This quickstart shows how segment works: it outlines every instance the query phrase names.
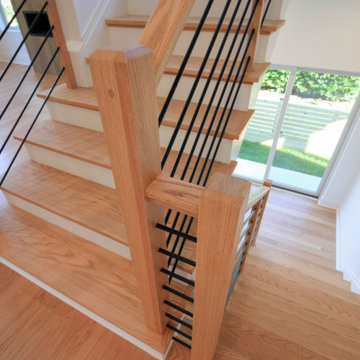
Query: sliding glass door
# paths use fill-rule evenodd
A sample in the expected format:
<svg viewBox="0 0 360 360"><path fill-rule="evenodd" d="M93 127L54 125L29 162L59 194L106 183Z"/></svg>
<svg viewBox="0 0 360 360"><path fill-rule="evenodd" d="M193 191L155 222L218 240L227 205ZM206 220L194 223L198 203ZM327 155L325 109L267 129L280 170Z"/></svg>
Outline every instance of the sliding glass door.
<svg viewBox="0 0 360 360"><path fill-rule="evenodd" d="M280 70L270 70L266 76L256 106L256 111L247 131L244 143L239 154L238 174L257 180L271 179L276 185L313 195L318 195L330 160L333 156L347 122L355 100L359 92L360 78L353 76L333 74L303 70L292 69L288 74L287 78L284 77L285 72ZM271 139L261 138L260 133L256 136L256 129L262 126L261 117L274 119L274 126ZM274 100L272 107L264 108L264 99L272 96ZM256 163L260 164L256 172Z"/></svg>

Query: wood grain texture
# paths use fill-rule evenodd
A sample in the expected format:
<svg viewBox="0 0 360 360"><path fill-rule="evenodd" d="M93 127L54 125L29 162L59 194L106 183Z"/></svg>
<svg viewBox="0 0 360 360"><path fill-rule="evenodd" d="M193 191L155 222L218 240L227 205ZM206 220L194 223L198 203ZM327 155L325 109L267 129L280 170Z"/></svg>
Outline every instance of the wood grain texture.
<svg viewBox="0 0 360 360"><path fill-rule="evenodd" d="M85 88L69 89L63 85L56 87L50 98L50 101L83 108L98 111L98 105L95 92L93 88ZM233 110L229 120L227 128L224 134L223 138L233 140L238 139L254 112L254 110L243 111ZM162 125L171 127L175 127L185 103L184 101L173 99L165 116ZM187 131L188 127L197 106L197 103L191 103L180 128ZM198 132L202 120L207 109L207 105L202 104L200 107L199 114L194 124L192 131ZM216 108L216 106L211 106L207 119L203 128L202 133L208 133L209 125ZM160 112L165 99L158 96L157 101L158 111ZM219 118L218 116L214 121L213 128L215 129L218 124ZM37 96L44 98L47 94L40 92ZM215 130L210 131L210 135L215 135ZM218 112L222 114L223 108L219 108ZM53 119L57 121L62 119ZM216 136L220 136L219 132Z"/></svg>
<svg viewBox="0 0 360 360"><path fill-rule="evenodd" d="M108 149L104 133L54 121L49 120L35 126L33 133L28 138L27 143L52 151L100 166L108 169L112 168ZM222 163L216 160L213 171L222 172L231 175L236 165L235 161L228 163ZM178 153L177 151L172 151L169 157L169 160L164 169L164 174L169 174ZM187 157L186 153L180 163L176 176L179 177L186 164ZM189 173L194 167L197 157L194 155L189 167ZM205 162L202 158L198 168L201 169L201 165ZM20 140L24 137L16 135L16 139ZM164 153L164 149L160 149L160 153ZM198 169L196 175L201 171Z"/></svg>
<svg viewBox="0 0 360 360"><path fill-rule="evenodd" d="M242 226L251 184L244 180L219 174L214 174L205 190L201 193L198 226L198 237L196 255L196 280L194 304L194 320L192 342L191 359L211 359L215 356L216 347L224 313L225 305L236 255L237 242L240 237Z"/></svg>
<svg viewBox="0 0 360 360"><path fill-rule="evenodd" d="M179 211L180 212L196 218L198 217L200 195L204 188L200 186L160 175L146 188L146 194L149 200L165 208L169 208L175 211Z"/></svg>
<svg viewBox="0 0 360 360"><path fill-rule="evenodd" d="M358 345L359 331L360 296L350 292L349 285L335 269L335 211L318 206L316 200L276 189L272 189L256 246L250 249L246 266L239 279L225 313L214 360L276 360L283 359L306 360L310 359L331 360L357 359L360 353ZM63 303L39 289L34 293L22 283L12 282L10 278L0 276L0 329L0 358L19 358L33 359L54 358L67 359L71 356L78 360L93 358L138 359L133 353L127 358L127 345L115 335L107 331L103 334L96 331L92 334L87 331L84 337L81 328L88 329L76 312L56 318L50 327L47 321L55 314L62 314ZM168 356L169 360L189 359L189 352L180 345L174 344ZM23 235L16 222L12 222L13 235L7 244L19 243ZM44 306L33 308L38 301L50 297ZM6 206L0 194L0 206ZM13 256L17 256L18 250L13 250ZM95 323L96 329L105 330ZM148 359L144 354L139 359ZM273 235L275 231L277 236L275 241ZM24 297L29 299L24 305ZM13 324L10 330L9 321ZM10 213L4 212L5 217Z"/></svg>
<svg viewBox="0 0 360 360"><path fill-rule="evenodd" d="M262 75L266 72L270 65L271 64L266 62L264 63L254 63L251 69L248 69L246 73L244 79L242 83L251 85L259 81ZM203 58L199 57L190 57L187 65L182 76L196 77L199 71ZM165 74L175 75L178 73L183 57L178 55L172 55L169 60L165 70ZM214 59L209 59L206 64L203 72L201 77L206 79L209 77L212 65L213 65ZM215 71L213 75L212 79L216 80L220 77L220 73L224 63L224 60L219 60ZM230 71L232 65L232 61L229 61L222 77L222 81L226 80ZM230 78L230 82L235 80L236 72L233 72ZM237 64L236 68L240 64L240 60ZM238 83L240 80L240 76L237 81ZM250 55L250 47L248 53Z"/></svg>
<svg viewBox="0 0 360 360"><path fill-rule="evenodd" d="M3 190L18 197L67 219L124 244L128 243L121 209L116 197L116 191L105 186L100 185L52 168L30 161L26 161L13 168L3 185Z"/></svg>
<svg viewBox="0 0 360 360"><path fill-rule="evenodd" d="M159 175L148 187L146 191L147 196L151 201L164 207L165 208L170 208L198 219L199 213L199 205L202 192L205 188L200 186L183 181L161 175ZM268 187L255 184L251 184L246 210L249 210L262 200L270 190Z"/></svg>
<svg viewBox="0 0 360 360"><path fill-rule="evenodd" d="M145 315L145 323L152 329L160 334L164 334L166 322L163 301L165 295L161 285L165 283L165 275L160 273L160 269L166 265L164 257L159 254L158 250L165 241L163 232L156 228L155 224L161 222L164 217L162 208L158 205L147 202L145 193L147 186L161 173L160 162L160 150L156 102L156 94L154 72L154 62L152 52L144 46L140 45L123 51L109 50L97 50L90 56L90 66L99 103L101 117L106 139L116 187L116 191L123 213L127 237Z"/></svg>
<svg viewBox="0 0 360 360"><path fill-rule="evenodd" d="M260 33L261 29L262 13L263 15L264 0L259 0L255 1L255 0L251 3L254 8L256 6L255 12L252 19L249 30L249 35L254 30L254 34L251 42L248 49L247 55L251 57L248 67L248 71L251 72L255 71L257 64L255 64L255 54L257 47L258 40Z"/></svg>
<svg viewBox="0 0 360 360"><path fill-rule="evenodd" d="M144 314L132 263L129 261L47 222L19 209L4 206L0 212L0 256L24 270L76 302L153 347L162 352L166 346L163 342L163 337L147 328L144 323Z"/></svg>
<svg viewBox="0 0 360 360"><path fill-rule="evenodd" d="M169 58L173 51L195 1L196 0L174 0L170 1L164 0L158 0L157 4L149 20L148 21L140 38L139 43L144 45L153 50L154 55L155 77L156 85L160 80Z"/></svg>
<svg viewBox="0 0 360 360"><path fill-rule="evenodd" d="M75 77L72 66L63 31L56 3L56 0L47 0L48 4L46 8L49 19L50 24L54 26L54 28L52 32L56 46L60 48L58 55L62 64L66 68L64 73L66 85L69 88L76 88L77 84L76 83Z"/></svg>
<svg viewBox="0 0 360 360"><path fill-rule="evenodd" d="M107 26L114 27L144 28L148 20L148 16L128 15L128 16L106 19ZM278 31L285 23L285 20L270 20L266 19L261 29L260 35L270 35L274 32ZM207 19L201 31L214 32L218 23L218 18L207 18ZM195 31L198 26L199 18L193 17L189 17L185 24L183 30L188 31ZM225 19L223 24L220 29L220 32L225 32L228 27L229 19ZM249 20L245 19L240 31L243 33ZM232 25L230 32L235 33L238 25Z"/></svg>
<svg viewBox="0 0 360 360"><path fill-rule="evenodd" d="M51 359L81 359L90 358L94 359L145 360L152 360L152 357L75 310L58 299L47 293L0 263L0 281L1 285L0 308L0 358L5 359L36 359L40 360Z"/></svg>

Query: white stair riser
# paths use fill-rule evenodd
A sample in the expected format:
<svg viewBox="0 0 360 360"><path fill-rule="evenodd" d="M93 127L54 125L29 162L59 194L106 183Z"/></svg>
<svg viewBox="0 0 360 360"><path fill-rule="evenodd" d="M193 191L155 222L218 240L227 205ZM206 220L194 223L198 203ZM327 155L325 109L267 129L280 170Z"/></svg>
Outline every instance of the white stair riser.
<svg viewBox="0 0 360 360"><path fill-rule="evenodd" d="M237 99L235 103L234 110L247 111L249 108L250 98L252 90L252 85L242 84ZM195 78L184 76L181 80L174 95L174 99L186 101L193 85ZM161 79L158 86L157 91L158 96L167 97L167 96L176 76L172 75L164 74ZM202 97L203 90L207 80L205 79L200 79L196 90L192 98L192 102L199 102L201 95ZM211 81L203 101L202 104L209 104L216 85L216 81ZM212 106L217 106L225 82L222 81L218 87ZM225 106L232 83L228 83L226 90L221 103L221 106ZM236 83L232 96L234 96L237 87Z"/></svg>
<svg viewBox="0 0 360 360"><path fill-rule="evenodd" d="M54 120L65 123L89 129L102 132L103 130L102 124L99 111L86 109L86 108L70 105L54 102L49 100L46 105L48 111L52 120Z"/></svg>
<svg viewBox="0 0 360 360"><path fill-rule="evenodd" d="M112 170L101 166L66 155L38 146L30 144L26 144L26 149L30 158L34 161L42 164L71 174L102 185L115 189L115 182L114 182ZM237 154L238 152L237 142L228 141L226 144L220 147L218 159L224 158L224 162L228 163L230 159L234 159L232 145L233 143L236 148ZM203 156L206 156L207 152L205 150ZM215 142L214 149L217 143L217 142ZM207 150L208 146L204 149ZM209 142L210 144L211 138Z"/></svg>
<svg viewBox="0 0 360 360"><path fill-rule="evenodd" d="M138 28L132 28L109 26L109 35L111 44L120 44L124 47L130 47L138 43L143 30ZM212 32L205 31L200 34L192 53L191 56L198 57L203 57L206 53L214 33ZM194 31L184 30L181 34L174 50L173 55L179 55L184 56L189 47L191 41L194 35ZM255 57L255 62L266 62L266 57L269 35L260 35L258 41ZM210 56L210 58L215 58L217 55L224 37L224 33L219 33ZM225 59L227 56L235 34L229 33L226 43L221 53L221 59ZM236 53L239 45L243 37L243 34L238 34L230 59L234 59ZM247 42L247 37L246 37L243 44L242 49L245 49ZM241 51L237 59L240 60L243 53L243 51Z"/></svg>
<svg viewBox="0 0 360 360"><path fill-rule="evenodd" d="M30 144L26 144L26 149L29 155L32 160L42 164L88 180L115 189L115 182L114 182L112 170L98 165L56 152L46 149L42 147Z"/></svg>
<svg viewBox="0 0 360 360"><path fill-rule="evenodd" d="M49 101L47 104L51 118L61 122L98 131L103 131L100 115L98 111L91 110L74 106ZM216 160L228 163L232 158L231 154L232 154L233 141L228 139L223 139L219 150L217 156ZM175 128L164 126L160 127L160 144L163 148L167 146ZM180 130L172 150L180 150L186 131L187 130ZM193 142L197 134L192 133L185 149L185 153L190 153ZM88 172L88 179L100 183L102 183L97 172ZM198 154L205 135L201 134L198 145L194 154ZM110 183L108 178L102 180L108 186L113 187L113 179ZM80 176L73 171L78 171L78 167L75 166L71 173ZM206 143L210 144L213 138L211 135ZM205 157L209 146L207 146L202 156ZM215 147L216 145L218 141L215 141ZM221 133L221 127L219 134Z"/></svg>
<svg viewBox="0 0 360 360"><path fill-rule="evenodd" d="M229 163L231 159L233 141L228 139L223 139L217 154L216 160L226 163ZM162 126L160 130L160 145L166 148L174 131L174 128L165 126ZM184 138L186 134L186 130L180 130L172 149L175 150L180 150L183 143ZM191 152L192 146L196 137L196 133L191 133L190 135L184 152L188 154ZM197 145L194 152L194 155L198 155L202 145L205 138L205 134L201 134ZM214 137L209 136L207 140L205 148L201 156L206 157L211 143ZM214 143L213 149L211 154L214 154L215 148L218 143L218 137Z"/></svg>
<svg viewBox="0 0 360 360"><path fill-rule="evenodd" d="M48 210L30 202L19 197L4 191L5 197L9 203L44 220L50 223L60 227L78 236L104 248L118 255L131 260L130 252L128 246L102 235L83 226L71 221Z"/></svg>

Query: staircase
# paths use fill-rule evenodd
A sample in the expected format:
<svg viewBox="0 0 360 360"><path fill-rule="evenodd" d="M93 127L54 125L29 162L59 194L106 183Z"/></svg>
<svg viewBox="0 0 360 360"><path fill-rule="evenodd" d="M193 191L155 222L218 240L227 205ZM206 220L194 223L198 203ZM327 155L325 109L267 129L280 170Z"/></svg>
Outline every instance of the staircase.
<svg viewBox="0 0 360 360"><path fill-rule="evenodd" d="M48 118L33 124L27 134L13 132L20 147L25 146L29 158L10 167L1 188L9 204L0 209L0 260L77 309L158 359L165 358L174 340L186 349L191 348L191 359L211 359L214 354L226 305L248 257L250 246L255 243L265 208L271 184L257 185L231 177L247 124L254 112L253 108L264 75L270 64L265 59L271 48L270 38L285 22L265 17L272 13L271 1L217 2L211 9L212 1L195 3L195 13L201 9L198 17L188 16L194 1L176 1L176 6L160 0L151 18L136 15L106 20L111 47L94 52L84 65L91 70L94 87L86 88L74 85L74 78L56 12L56 2L50 1L54 35L67 83L57 85L57 79L50 91L36 91L48 113ZM189 54L193 37L198 33L196 45ZM281 8L281 1L274 1L275 10ZM158 131L157 117L159 113L161 126Z"/></svg>

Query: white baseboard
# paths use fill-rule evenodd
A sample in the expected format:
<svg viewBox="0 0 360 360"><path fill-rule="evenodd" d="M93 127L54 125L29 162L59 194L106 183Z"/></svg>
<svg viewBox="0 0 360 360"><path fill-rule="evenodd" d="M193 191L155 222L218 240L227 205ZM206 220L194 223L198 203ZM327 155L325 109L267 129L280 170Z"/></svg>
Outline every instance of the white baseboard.
<svg viewBox="0 0 360 360"><path fill-rule="evenodd" d="M351 291L355 293L360 295L360 279L352 270L347 267L345 267L344 272L344 279L345 279L351 283Z"/></svg>
<svg viewBox="0 0 360 360"><path fill-rule="evenodd" d="M14 271L57 298L78 311L119 336L152 356L157 359L161 360L165 360L170 348L172 343L169 344L167 351L163 354L121 329L106 320L63 294L48 285L2 257L0 257L0 262Z"/></svg>

